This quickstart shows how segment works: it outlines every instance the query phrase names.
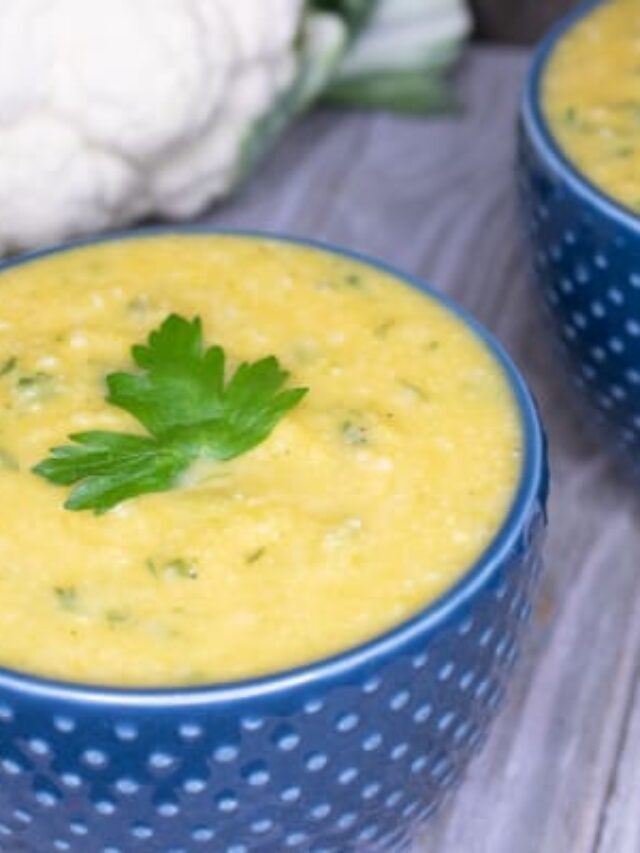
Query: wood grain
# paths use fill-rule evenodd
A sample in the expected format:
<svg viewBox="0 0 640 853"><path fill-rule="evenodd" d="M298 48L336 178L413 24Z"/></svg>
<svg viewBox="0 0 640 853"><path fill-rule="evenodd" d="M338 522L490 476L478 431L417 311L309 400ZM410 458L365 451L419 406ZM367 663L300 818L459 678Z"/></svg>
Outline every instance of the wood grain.
<svg viewBox="0 0 640 853"><path fill-rule="evenodd" d="M460 84L466 110L446 119L401 119L382 114L317 112L294 129L245 191L235 201L210 213L205 220L218 225L252 227L324 238L376 255L432 282L461 301L500 336L520 364L537 394L551 442L553 475L548 563L533 630L513 683L507 707L457 797L426 830L416 845L416 853L638 853L640 846L640 694L640 513L636 488L624 483L601 438L591 433L589 413L579 408L557 362L527 274L526 248L521 244L514 195L514 126L518 97L529 54L513 49L475 49L462 72Z"/></svg>

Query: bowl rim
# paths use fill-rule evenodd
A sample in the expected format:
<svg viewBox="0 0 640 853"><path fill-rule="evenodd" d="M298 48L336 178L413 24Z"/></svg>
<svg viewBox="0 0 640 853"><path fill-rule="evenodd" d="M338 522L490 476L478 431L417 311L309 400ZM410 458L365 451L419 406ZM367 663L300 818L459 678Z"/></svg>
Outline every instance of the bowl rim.
<svg viewBox="0 0 640 853"><path fill-rule="evenodd" d="M536 48L526 78L520 106L521 121L530 139L548 168L568 184L572 191L586 203L597 209L601 214L640 234L640 216L598 186L574 164L557 140L547 120L542 105L542 87L548 63L562 38L600 5L604 5L613 0L584 0L577 7L565 16L549 31Z"/></svg>
<svg viewBox="0 0 640 853"><path fill-rule="evenodd" d="M68 681L0 667L0 689L41 699L126 708L214 707L277 695L339 679L356 669L393 656L396 651L418 638L431 636L469 602L494 576L503 562L510 557L535 506L547 493L548 473L545 435L534 398L518 368L499 341L465 309L432 286L380 259L321 240L265 230L211 227L207 225L179 225L129 229L48 246L0 262L0 276L8 270L54 255L100 244L140 239L192 236L215 236L249 238L309 248L359 262L394 277L437 303L465 325L488 350L503 371L517 408L523 436L523 451L519 482L502 524L486 548L457 581L432 602L401 623L365 641L336 654L283 670L228 682L154 687L116 686Z"/></svg>

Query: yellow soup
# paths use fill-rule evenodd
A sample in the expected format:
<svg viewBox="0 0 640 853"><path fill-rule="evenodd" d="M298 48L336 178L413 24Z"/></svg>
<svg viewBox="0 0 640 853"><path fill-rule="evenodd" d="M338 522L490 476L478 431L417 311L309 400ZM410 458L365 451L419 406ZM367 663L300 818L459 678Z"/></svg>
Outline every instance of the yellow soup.
<svg viewBox="0 0 640 853"><path fill-rule="evenodd" d="M611 0L599 6L570 31L560 42L551 58L544 82L544 103L550 126L561 145L580 170L605 192L636 212L640 212L640 0Z"/></svg>
<svg viewBox="0 0 640 853"><path fill-rule="evenodd" d="M522 439L518 412L505 376L484 344L447 310L387 274L337 255L268 240L203 235L154 237L102 244L48 257L5 271L0 279L0 665L73 681L125 685L174 685L220 681L277 671L350 648L414 614L453 584L487 546L507 514L521 471ZM131 415L105 401L105 375L133 368L130 350L172 313L202 318L206 344L219 343L228 355L227 369L273 354L290 373L289 386L307 386L309 394L281 420L266 441L232 461L196 463L175 489L128 499L103 515L63 508L70 491L32 473L31 468L74 433L90 430L143 431Z"/></svg>

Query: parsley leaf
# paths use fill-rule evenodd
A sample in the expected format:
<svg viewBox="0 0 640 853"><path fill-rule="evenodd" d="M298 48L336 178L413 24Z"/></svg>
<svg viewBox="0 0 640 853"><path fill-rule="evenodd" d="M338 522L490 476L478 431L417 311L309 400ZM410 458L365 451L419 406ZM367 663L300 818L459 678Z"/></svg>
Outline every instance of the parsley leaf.
<svg viewBox="0 0 640 853"><path fill-rule="evenodd" d="M52 449L50 456L34 467L34 472L55 484L74 487L64 507L71 510L94 510L99 515L125 500L145 493L165 491L175 487L181 474L199 457L224 461L245 453L266 439L283 416L301 401L307 391L306 387L281 390L289 375L273 356L239 365L225 386L225 353L221 347L204 348L201 318L190 321L178 315L170 315L149 337L147 344L132 347L132 357L141 373L114 373L107 376L108 402L130 413L147 429L149 436L103 431L91 431L70 435L73 444Z"/></svg>

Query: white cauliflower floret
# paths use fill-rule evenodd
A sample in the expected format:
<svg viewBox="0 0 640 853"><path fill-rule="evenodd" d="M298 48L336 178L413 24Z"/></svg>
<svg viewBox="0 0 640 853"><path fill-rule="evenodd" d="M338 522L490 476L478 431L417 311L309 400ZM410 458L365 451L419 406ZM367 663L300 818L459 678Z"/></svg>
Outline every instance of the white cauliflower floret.
<svg viewBox="0 0 640 853"><path fill-rule="evenodd" d="M68 235L87 233L108 227L117 219L125 223L148 211L142 175L124 159L106 150L90 146L72 126L42 112L26 116L0 132L0 251L17 248L35 246L42 242L53 241Z"/></svg>
<svg viewBox="0 0 640 853"><path fill-rule="evenodd" d="M463 0L261 0L0 0L0 254L124 225L151 215L180 220L196 215L214 200L228 194L295 116L321 94L336 102L427 112L448 100L443 73L457 55L468 21Z"/></svg>
<svg viewBox="0 0 640 853"><path fill-rule="evenodd" d="M25 0L2 0L0 19L0 253L126 223L152 213L178 218L194 215L214 198L228 191L239 176L242 144L259 118L270 109L295 78L299 62L296 45L304 10L303 0Z"/></svg>

